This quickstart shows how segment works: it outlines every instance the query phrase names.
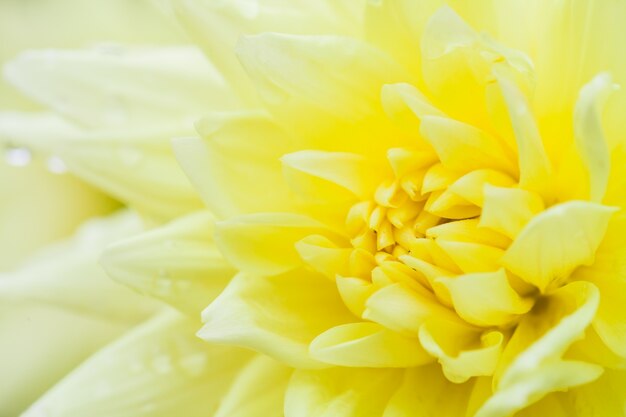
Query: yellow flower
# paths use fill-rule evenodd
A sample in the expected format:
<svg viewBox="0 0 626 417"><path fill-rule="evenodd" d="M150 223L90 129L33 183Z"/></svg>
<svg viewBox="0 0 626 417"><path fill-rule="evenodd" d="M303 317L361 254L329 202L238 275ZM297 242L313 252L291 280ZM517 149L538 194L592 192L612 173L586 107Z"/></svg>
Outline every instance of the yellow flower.
<svg viewBox="0 0 626 417"><path fill-rule="evenodd" d="M167 313L97 355L40 401L28 415L199 415L201 409L216 416L355 417L446 416L622 416L626 414L626 310L623 305L626 278L622 267L626 246L624 121L625 95L616 89L626 76L626 59L618 53L626 7L620 3L540 2L454 2L397 0L317 2L172 0L166 7L204 48L211 65L187 47L127 50L112 55L91 51L26 54L9 66L8 77L25 92L80 125L56 133L48 144L24 134L15 136L33 148L42 147L61 156L74 172L103 187L156 222L173 221L108 248L101 262L114 279L169 303L193 317L202 310L204 346L188 337L194 322ZM175 156L210 211L199 211L193 194L180 177L165 142L172 136ZM133 363L148 361L155 373L130 372ZM189 119L203 115L194 125L200 137L188 136ZM110 390L93 391L100 380Z"/></svg>

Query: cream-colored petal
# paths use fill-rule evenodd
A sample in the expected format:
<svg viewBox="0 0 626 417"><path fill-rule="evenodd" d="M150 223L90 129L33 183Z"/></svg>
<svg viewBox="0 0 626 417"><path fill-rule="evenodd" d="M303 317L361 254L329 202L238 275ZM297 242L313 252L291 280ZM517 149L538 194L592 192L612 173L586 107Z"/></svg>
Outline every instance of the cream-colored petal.
<svg viewBox="0 0 626 417"><path fill-rule="evenodd" d="M602 127L601 114L605 103L612 89L611 78L607 73L602 73L594 78L581 89L574 113L574 125L575 141L578 152L586 168L590 186L590 201L601 202L607 189L610 171L610 156L607 142Z"/></svg>
<svg viewBox="0 0 626 417"><path fill-rule="evenodd" d="M202 47L207 55L225 77L233 90L249 104L257 103L254 92L233 51L236 46L238 38L243 34L254 34L266 31L299 34L340 34L353 35L361 32L364 1L353 1L347 0L310 2L303 0L290 1L284 0L265 0L261 2L244 0L227 1L199 0L166 0L171 11L191 37Z"/></svg>
<svg viewBox="0 0 626 417"><path fill-rule="evenodd" d="M56 240L65 238L73 233L79 225L91 217L104 215L117 208L118 204L107 196L70 174L60 175L50 172L45 155L31 154L32 158L28 166L14 166L4 161L11 158L3 158L0 162L0 236L0 271L9 271L18 266L35 251ZM28 155L28 149L10 148L5 152L15 152ZM5 140L0 132L0 147Z"/></svg>
<svg viewBox="0 0 626 417"><path fill-rule="evenodd" d="M33 302L45 305L49 305L78 314L123 323L140 321L156 310L157 304L135 294L107 277L97 263L100 253L111 243L141 232L144 228L135 213L123 211L101 219L94 219L84 224L72 238L45 248L31 257L21 268L9 273L0 274L0 298L13 302Z"/></svg>
<svg viewBox="0 0 626 417"><path fill-rule="evenodd" d="M131 238L117 242L107 248L101 259L101 263L112 278L142 293L162 300L195 317L219 294L237 271L225 261L212 239L214 224L214 217L209 212L200 212L180 218L166 225Z"/></svg>
<svg viewBox="0 0 626 417"><path fill-rule="evenodd" d="M28 258L19 268L0 274L0 365L4 376L0 381L0 415L15 416L86 358L107 343L123 334L133 325L143 320L159 308L156 304L110 280L97 265L97 258L105 246L111 242L140 231L141 225L137 217L130 213L120 213L105 219L93 220L81 227L74 237L47 247Z"/></svg>
<svg viewBox="0 0 626 417"><path fill-rule="evenodd" d="M216 223L215 241L227 261L240 270L256 274L277 274L297 267L303 263L296 249L296 242L310 235L322 235L337 239L337 235L323 224L307 216L287 213L257 213L232 218Z"/></svg>
<svg viewBox="0 0 626 417"><path fill-rule="evenodd" d="M297 269L286 274L268 277L239 274L230 282L224 291L202 314L205 324L198 334L202 338L208 341L247 347L267 354L291 366L308 368L313 367L324 367L322 363L312 358L308 352L308 345L318 335L329 328L356 320L347 310L337 294L336 285L320 274L301 269Z"/></svg>
<svg viewBox="0 0 626 417"><path fill-rule="evenodd" d="M346 324L332 328L321 334L312 341L309 349L312 356L320 361L339 366L357 367L394 368L402 368L422 365L434 360L421 346L418 338L409 338L389 330L375 323L362 322Z"/></svg>
<svg viewBox="0 0 626 417"><path fill-rule="evenodd" d="M230 385L227 394L221 398L219 408L211 417L257 417L261 415L265 417L283 417L285 391L292 373L292 369L267 357L259 355L248 363L239 373Z"/></svg>
<svg viewBox="0 0 626 417"><path fill-rule="evenodd" d="M585 329L593 319L599 302L599 294L597 288L591 284L582 282L573 282L559 289L542 301L544 305L534 313L526 315L520 323L504 351L496 381L494 395L478 410L477 417L505 417L539 400L549 393L588 383L598 378L603 371L602 367L589 363L562 359L563 355L572 343L583 336Z"/></svg>
<svg viewBox="0 0 626 417"><path fill-rule="evenodd" d="M500 269L496 272L490 272L467 274L452 278L439 278L437 281L443 284L450 293L453 305L458 314L468 322L477 325L486 327L503 325L513 320L518 315L527 313L533 305L532 300L520 297L511 286L504 270Z"/></svg>
<svg viewBox="0 0 626 417"><path fill-rule="evenodd" d="M444 377L439 366L435 364L414 368L410 368L406 370L401 384L387 405L382 417L429 417L433 416L444 417L461 417L467 414L468 403L473 386L473 382L462 384L456 384L451 382Z"/></svg>
<svg viewBox="0 0 626 417"><path fill-rule="evenodd" d="M214 412L239 372L253 357L252 353L231 347L208 345L194 336L196 322L171 312L158 317L135 329L88 360L34 404L23 416L28 417L47 415L53 417L66 417L79 415L133 417L139 416L162 417L177 415L202 417Z"/></svg>
<svg viewBox="0 0 626 417"><path fill-rule="evenodd" d="M148 126L122 126L118 128L94 129L89 130L80 128L56 116L45 113L5 113L0 116L0 135L2 139L50 157L55 157L74 174L157 221L166 220L181 214L198 209L202 206L195 192L173 157L170 147L170 138L189 131L186 127L182 129L178 122L165 122Z"/></svg>
<svg viewBox="0 0 626 417"><path fill-rule="evenodd" d="M383 369L341 368L332 368L325 370L297 370L289 384L285 402L285 417L379 417L383 412L388 401L402 380L402 374L401 370Z"/></svg>
<svg viewBox="0 0 626 417"><path fill-rule="evenodd" d="M5 75L10 82L32 98L82 126L95 128L161 125L162 121L175 121L188 128L191 121L213 107L223 108L234 105L233 97L228 94L220 75L203 56L200 50L193 47L175 47L149 48L120 46L107 48L96 48L81 50L57 50L33 51L24 53L5 67Z"/></svg>
<svg viewBox="0 0 626 417"><path fill-rule="evenodd" d="M234 215L262 211L290 211L294 207L286 184L282 178L282 170L279 158L285 154L294 150L294 145L284 132L273 123L269 116L261 112L245 112L215 113L202 119L196 123L196 128L201 138L194 137L175 139L173 143L174 151L179 162L207 206L220 218L227 218Z"/></svg>
<svg viewBox="0 0 626 417"><path fill-rule="evenodd" d="M615 209L594 203L581 201L573 201L554 206L534 217L518 235L502 258L502 264L511 271L526 281L536 286L543 292L552 285L561 282L578 266L591 264L594 259L595 253L606 231L610 219Z"/></svg>

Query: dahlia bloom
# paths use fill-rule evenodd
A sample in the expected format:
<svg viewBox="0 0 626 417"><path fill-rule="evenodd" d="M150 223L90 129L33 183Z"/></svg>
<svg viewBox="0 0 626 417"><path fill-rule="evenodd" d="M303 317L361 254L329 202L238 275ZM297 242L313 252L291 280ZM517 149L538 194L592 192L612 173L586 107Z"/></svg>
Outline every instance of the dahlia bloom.
<svg viewBox="0 0 626 417"><path fill-rule="evenodd" d="M20 144L59 156L70 170L140 212L153 229L115 243L104 252L101 261L111 278L180 310L164 312L92 357L33 406L25 416L196 416L375 417L426 416L470 417L626 415L626 277L624 269L626 223L624 126L626 62L616 41L625 37L626 4L615 2L456 2L399 0L322 2L175 0L160 3L206 54L191 46L28 52L7 66L5 74L14 85L55 112L46 116L51 128L31 133L31 116L13 114L3 128Z"/></svg>

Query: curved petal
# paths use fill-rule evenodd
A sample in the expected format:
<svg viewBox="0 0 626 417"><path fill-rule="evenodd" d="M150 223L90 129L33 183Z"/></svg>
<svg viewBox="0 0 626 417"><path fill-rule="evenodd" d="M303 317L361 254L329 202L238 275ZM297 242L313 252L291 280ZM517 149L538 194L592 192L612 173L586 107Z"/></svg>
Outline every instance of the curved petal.
<svg viewBox="0 0 626 417"><path fill-rule="evenodd" d="M400 370L384 369L338 368L333 368L325 370L296 370L289 384L285 401L285 417L378 417L382 414L387 402L401 382L402 374Z"/></svg>
<svg viewBox="0 0 626 417"><path fill-rule="evenodd" d="M178 219L166 225L131 238L119 241L108 247L103 254L100 261L109 275L114 279L140 292L164 301L195 317L219 294L237 271L226 262L212 240L214 221L213 216L207 212L199 212Z"/></svg>
<svg viewBox="0 0 626 417"><path fill-rule="evenodd" d="M90 355L125 332L133 325L143 320L159 308L155 303L108 279L97 265L97 259L102 249L112 241L140 231L142 227L137 217L129 212L90 222L81 227L74 237L48 247L26 260L20 268L0 275L0 367L3 371L3 377L0 381L0 415L16 415L34 401L55 383Z"/></svg>
<svg viewBox="0 0 626 417"><path fill-rule="evenodd" d="M38 401L23 416L34 417L42 414L57 417L72 415L135 417L139 415L154 417L181 415L192 417L203 417L216 409L240 371L253 357L252 353L234 348L208 345L194 337L195 321L186 319L175 313L159 316L132 331L88 360Z"/></svg>
<svg viewBox="0 0 626 417"><path fill-rule="evenodd" d="M536 286L543 292L551 285L561 282L578 266L591 264L608 226L611 217L616 209L594 203L579 201L571 201L554 206L534 217L518 235L502 258L502 264L526 281Z"/></svg>
<svg viewBox="0 0 626 417"><path fill-rule="evenodd" d="M122 126L118 128L96 129L83 129L69 123L57 116L46 113L5 113L0 115L0 137L15 144L50 157L55 157L75 175L147 215L159 221L166 220L187 212L199 209L202 205L192 187L174 159L170 147L170 138L188 132L187 128L182 129L177 123L145 126Z"/></svg>
<svg viewBox="0 0 626 417"><path fill-rule="evenodd" d="M303 263L296 248L296 243L309 235L322 235L331 238L338 239L336 234L323 224L309 217L301 215L288 213L257 213L235 217L217 223L215 237L218 247L226 259L241 271L263 275L281 273L297 267Z"/></svg>
<svg viewBox="0 0 626 417"><path fill-rule="evenodd" d="M243 274L236 275L223 292L202 314L204 326L198 333L199 337L209 341L247 347L267 354L291 366L308 368L325 366L324 364L312 358L308 351L308 346L315 337L329 328L357 320L346 309L338 295L334 284L322 275L302 269L297 269L282 275L266 277Z"/></svg>
<svg viewBox="0 0 626 417"><path fill-rule="evenodd" d="M563 355L572 343L583 336L586 328L593 319L599 303L599 294L597 288L591 284L583 282L573 282L554 292L544 301L545 305L534 314L527 314L521 321L506 348L499 366L501 371L496 375L495 394L485 402L475 417L502 417L507 416L539 400L549 393L588 383L596 379L602 374L603 368L589 363L562 359Z"/></svg>
<svg viewBox="0 0 626 417"><path fill-rule="evenodd" d="M220 218L227 218L235 215L263 211L292 211L294 207L291 194L282 176L281 156L294 150L294 143L265 113L250 112L239 112L216 113L202 119L196 123L196 128L201 137L178 138L173 141L174 151L179 162L207 206Z"/></svg>
<svg viewBox="0 0 626 417"><path fill-rule="evenodd" d="M403 381L386 406L382 417L429 417L433 416L446 417L458 417L467 415L468 403L474 385L471 381L464 384L456 384L451 382L444 377L438 364L407 369L404 373Z"/></svg>
<svg viewBox="0 0 626 417"><path fill-rule="evenodd" d="M219 409L211 417L257 417L261 415L265 417L284 417L284 399L287 386L293 371L288 367L267 357L259 355L248 363L239 373L230 385L228 392L220 401Z"/></svg>
<svg viewBox="0 0 626 417"><path fill-rule="evenodd" d="M312 342L309 349L313 357L323 362L339 366L357 367L396 368L412 367L428 363L434 360L421 346L417 338L408 338L387 329L375 323L361 322L341 325L330 329L316 337Z"/></svg>

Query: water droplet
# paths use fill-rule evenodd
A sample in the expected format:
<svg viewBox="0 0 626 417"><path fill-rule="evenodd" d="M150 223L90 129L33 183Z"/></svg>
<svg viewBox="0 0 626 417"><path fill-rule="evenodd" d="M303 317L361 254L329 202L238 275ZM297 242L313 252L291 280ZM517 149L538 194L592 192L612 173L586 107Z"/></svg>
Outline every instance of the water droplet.
<svg viewBox="0 0 626 417"><path fill-rule="evenodd" d="M153 359L152 365L153 369L158 373L163 374L170 373L172 370L172 362L170 357L166 355L160 355Z"/></svg>
<svg viewBox="0 0 626 417"><path fill-rule="evenodd" d="M127 146L119 149L118 153L124 165L131 167L135 166L142 160L143 156L142 152L136 148Z"/></svg>
<svg viewBox="0 0 626 417"><path fill-rule="evenodd" d="M154 294L158 296L167 296L171 295L172 289L172 281L169 277L169 273L164 269L160 269L159 274L160 278L155 279L154 284Z"/></svg>
<svg viewBox="0 0 626 417"><path fill-rule="evenodd" d="M192 287L192 282L188 280L177 280L176 283L176 287L177 291L181 292L185 292L189 291Z"/></svg>
<svg viewBox="0 0 626 417"><path fill-rule="evenodd" d="M27 166L32 160L32 152L28 148L22 147L9 147L5 152L5 159L8 164L12 166L20 167Z"/></svg>
<svg viewBox="0 0 626 417"><path fill-rule="evenodd" d="M65 163L60 157L56 156L51 156L47 161L47 167L50 172L56 174L63 174L67 172L68 171L67 167Z"/></svg>
<svg viewBox="0 0 626 417"><path fill-rule="evenodd" d="M104 106L103 118L105 123L110 125L117 126L125 124L128 120L130 116L129 115L128 108L123 98L115 96L113 96L106 99Z"/></svg>
<svg viewBox="0 0 626 417"><path fill-rule="evenodd" d="M179 364L183 371L192 376L197 376L203 373L207 365L208 360L206 354L202 353L194 353L196 354L187 355L180 359Z"/></svg>

